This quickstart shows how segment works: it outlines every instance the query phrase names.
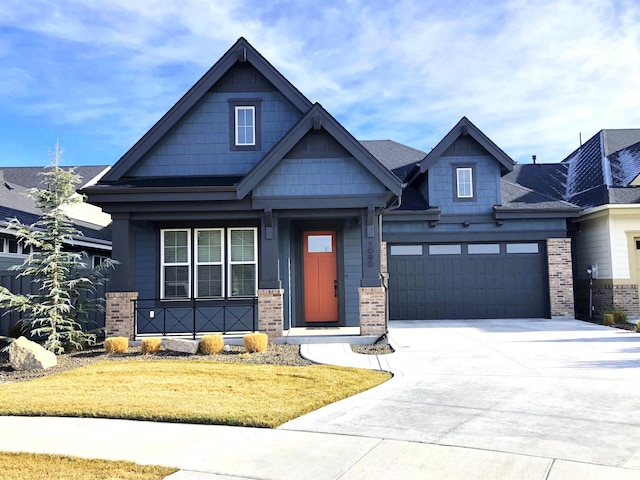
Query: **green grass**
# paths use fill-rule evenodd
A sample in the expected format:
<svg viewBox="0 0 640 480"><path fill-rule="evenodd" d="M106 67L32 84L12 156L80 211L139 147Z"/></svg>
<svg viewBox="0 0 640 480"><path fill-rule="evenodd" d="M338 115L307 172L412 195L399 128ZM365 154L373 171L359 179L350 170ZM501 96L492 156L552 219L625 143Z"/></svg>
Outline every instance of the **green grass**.
<svg viewBox="0 0 640 480"><path fill-rule="evenodd" d="M30 381L0 385L0 415L99 417L172 422L215 424L274 428L294 418L378 385L389 379L391 375L384 372L320 365L297 367L167 360L159 361L134 361L103 362Z"/></svg>
<svg viewBox="0 0 640 480"><path fill-rule="evenodd" d="M69 479L94 480L120 479L125 480L159 480L177 471L176 468L140 465L131 462L119 461L112 461L53 455L24 453L16 453L0 452L0 477L4 480L65 480Z"/></svg>

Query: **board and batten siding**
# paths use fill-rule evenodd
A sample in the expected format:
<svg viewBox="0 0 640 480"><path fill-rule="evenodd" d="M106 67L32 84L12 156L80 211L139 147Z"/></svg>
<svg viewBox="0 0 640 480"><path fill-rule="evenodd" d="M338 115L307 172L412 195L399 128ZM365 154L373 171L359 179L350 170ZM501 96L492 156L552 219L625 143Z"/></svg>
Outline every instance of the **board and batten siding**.
<svg viewBox="0 0 640 480"><path fill-rule="evenodd" d="M345 306L346 326L359 326L359 289L362 276L361 228L357 225L353 227L346 227L343 234L344 250L344 276Z"/></svg>
<svg viewBox="0 0 640 480"><path fill-rule="evenodd" d="M127 176L145 177L150 176L177 176L244 175L299 121L303 114L279 92L209 92L159 141L155 148L143 158ZM258 127L261 133L261 149L254 151L232 151L230 147L230 137L233 127L230 123L230 99L260 99L261 123Z"/></svg>
<svg viewBox="0 0 640 480"><path fill-rule="evenodd" d="M492 213L494 205L502 204L501 194L500 171L499 163L492 157L488 155L480 155L478 156L444 156L439 158L437 162L429 168L428 177L428 184L429 204L440 208L443 215L452 214L477 214ZM455 201L456 191L455 170L457 166L466 166L473 165L475 170L475 200Z"/></svg>
<svg viewBox="0 0 640 480"><path fill-rule="evenodd" d="M253 191L255 197L321 196L344 195L384 194L384 186L356 160L352 158L286 158L280 161L264 180L259 183Z"/></svg>
<svg viewBox="0 0 640 480"><path fill-rule="evenodd" d="M605 216L582 221L580 225L580 231L577 233L576 250L577 263L576 267L579 278L586 278L586 268L591 265L597 265L597 274L596 278L605 279L612 279L611 245L609 233L609 220ZM626 253L626 243L624 249Z"/></svg>
<svg viewBox="0 0 640 480"><path fill-rule="evenodd" d="M157 258L158 249L156 244L157 240L156 233L154 229L150 227L142 227L136 226L134 229L134 287L138 294L138 299L154 299L158 296L159 280L156 275L159 270L159 258Z"/></svg>

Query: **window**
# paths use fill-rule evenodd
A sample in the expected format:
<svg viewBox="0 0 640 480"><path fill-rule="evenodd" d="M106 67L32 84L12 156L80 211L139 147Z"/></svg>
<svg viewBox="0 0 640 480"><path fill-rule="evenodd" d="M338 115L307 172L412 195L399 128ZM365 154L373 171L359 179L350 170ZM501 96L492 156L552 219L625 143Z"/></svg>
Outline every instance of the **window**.
<svg viewBox="0 0 640 480"><path fill-rule="evenodd" d="M472 255L475 254L500 254L500 244L468 244L467 249L468 247L468 254Z"/></svg>
<svg viewBox="0 0 640 480"><path fill-rule="evenodd" d="M229 255L229 279L230 289L229 296L233 297L246 296L253 296L256 294L257 272L257 252L256 229L252 228L247 228L243 229L228 229L229 241L228 240Z"/></svg>
<svg viewBox="0 0 640 480"><path fill-rule="evenodd" d="M332 243L333 235L309 235L307 239L308 247L307 249L308 253L328 253L332 252L333 247Z"/></svg>
<svg viewBox="0 0 640 480"><path fill-rule="evenodd" d="M261 133L260 129L261 121L261 99L254 98L252 99L233 99L229 100L229 139L231 151L258 151L261 147Z"/></svg>
<svg viewBox="0 0 640 480"><path fill-rule="evenodd" d="M460 167L456 169L456 174L457 198L462 199L471 199L474 197L473 178L473 167Z"/></svg>
<svg viewBox="0 0 640 480"><path fill-rule="evenodd" d="M14 255L28 255L31 250L29 246L25 246L21 243L14 237L4 236L0 236L0 253L6 253Z"/></svg>
<svg viewBox="0 0 640 480"><path fill-rule="evenodd" d="M101 255L93 255L92 258L92 268L96 268L97 267L107 260L109 257Z"/></svg>
<svg viewBox="0 0 640 480"><path fill-rule="evenodd" d="M235 146L251 146L255 145L255 106L235 106Z"/></svg>
<svg viewBox="0 0 640 480"><path fill-rule="evenodd" d="M416 255L420 256L423 254L423 250L422 245L390 245L390 253L392 256L409 255Z"/></svg>
<svg viewBox="0 0 640 480"><path fill-rule="evenodd" d="M461 244L450 244L448 245L429 245L429 255L461 255Z"/></svg>
<svg viewBox="0 0 640 480"><path fill-rule="evenodd" d="M517 243L513 244L506 244L506 252L509 254L537 254L539 250L537 243Z"/></svg>
<svg viewBox="0 0 640 480"><path fill-rule="evenodd" d="M245 228L177 229L161 230L161 281L160 294L162 299L188 299L192 297L199 298L252 297L256 295L257 279L257 229L252 227ZM195 245L192 253L190 244Z"/></svg>

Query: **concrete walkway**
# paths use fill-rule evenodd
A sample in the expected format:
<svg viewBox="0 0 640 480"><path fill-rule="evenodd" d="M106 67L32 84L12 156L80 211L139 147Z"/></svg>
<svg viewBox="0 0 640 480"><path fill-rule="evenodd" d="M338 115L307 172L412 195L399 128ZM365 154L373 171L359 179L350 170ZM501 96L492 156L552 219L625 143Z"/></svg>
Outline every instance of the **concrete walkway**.
<svg viewBox="0 0 640 480"><path fill-rule="evenodd" d="M173 466L182 469L170 479L404 479L432 478L461 479L640 479L640 335L575 321L525 320L391 323L390 337L397 349L394 354L376 357L356 355L345 344L303 345L303 354L318 362L394 371L395 377L385 384L292 421L275 430L98 419L0 417L0 450L66 454Z"/></svg>

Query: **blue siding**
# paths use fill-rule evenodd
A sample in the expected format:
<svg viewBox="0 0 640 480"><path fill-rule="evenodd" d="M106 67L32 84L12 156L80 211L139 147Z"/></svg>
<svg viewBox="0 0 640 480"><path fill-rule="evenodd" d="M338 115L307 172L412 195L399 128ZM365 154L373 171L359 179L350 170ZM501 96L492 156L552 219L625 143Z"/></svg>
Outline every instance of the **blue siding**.
<svg viewBox="0 0 640 480"><path fill-rule="evenodd" d="M279 219L278 224L279 228L278 233L280 244L280 277L284 294L283 300L284 304L284 329L288 330L291 326L295 324L293 316L296 310L295 299L296 292L295 271L295 257L291 249L292 237L289 219Z"/></svg>
<svg viewBox="0 0 640 480"><path fill-rule="evenodd" d="M501 197L500 168L499 162L491 156L485 155L477 156L452 156L440 157L438 161L428 169L428 181L429 205L440 207L442 214L473 214L492 213L494 205L502 203ZM457 164L475 164L475 173L476 199L472 201L454 201L455 189L454 172Z"/></svg>
<svg viewBox="0 0 640 480"><path fill-rule="evenodd" d="M127 176L145 176L244 175L303 117L301 112L279 92L218 93L206 94L165 136L150 153L149 152ZM261 99L261 151L230 151L230 126L229 100L242 98Z"/></svg>
<svg viewBox="0 0 640 480"><path fill-rule="evenodd" d="M470 217L471 225L463 228L460 224L438 224L434 227L430 227L428 222L420 221L392 221L386 218L383 224L383 234L392 233L426 233L430 234L439 233L462 232L466 233L479 232L495 232L496 240L499 240L501 233L508 232L533 232L538 231L561 230L566 229L566 222L564 218L550 219L504 220L503 226L497 226L495 222L485 223L473 223L473 218ZM442 239L448 242L455 241L455 236L448 235ZM409 237L407 240L411 241Z"/></svg>
<svg viewBox="0 0 640 480"><path fill-rule="evenodd" d="M154 229L150 228L135 227L134 232L134 290L138 291L138 295L140 299L153 299L157 297L157 287L160 281L155 277L159 267L156 263L160 261L156 256L157 251L156 246L156 235Z"/></svg>
<svg viewBox="0 0 640 480"><path fill-rule="evenodd" d="M360 226L350 227L345 228L343 237L344 247L344 276L345 298L345 308L346 326L359 326L359 294L358 290L362 276L361 232Z"/></svg>
<svg viewBox="0 0 640 480"><path fill-rule="evenodd" d="M377 194L384 193L385 189L383 185L354 158L319 158L299 159L283 159L253 191L254 196L261 197L298 196L356 195L361 194Z"/></svg>

